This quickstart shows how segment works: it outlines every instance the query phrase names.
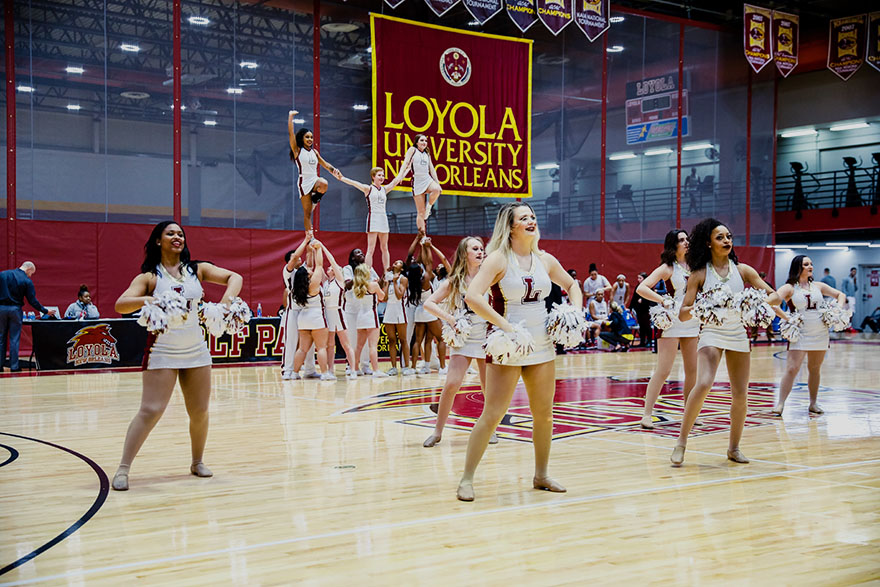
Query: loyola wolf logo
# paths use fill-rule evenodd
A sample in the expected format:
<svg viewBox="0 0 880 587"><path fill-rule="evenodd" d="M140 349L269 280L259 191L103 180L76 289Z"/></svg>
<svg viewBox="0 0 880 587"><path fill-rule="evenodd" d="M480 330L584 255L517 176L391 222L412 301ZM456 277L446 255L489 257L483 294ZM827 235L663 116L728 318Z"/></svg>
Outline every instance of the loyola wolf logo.
<svg viewBox="0 0 880 587"><path fill-rule="evenodd" d="M111 364L114 360L119 362L119 355L117 349L117 339L111 335L109 325L104 323L85 327L79 330L68 342L69 346L67 350L67 363L71 363L75 366L92 363Z"/></svg>

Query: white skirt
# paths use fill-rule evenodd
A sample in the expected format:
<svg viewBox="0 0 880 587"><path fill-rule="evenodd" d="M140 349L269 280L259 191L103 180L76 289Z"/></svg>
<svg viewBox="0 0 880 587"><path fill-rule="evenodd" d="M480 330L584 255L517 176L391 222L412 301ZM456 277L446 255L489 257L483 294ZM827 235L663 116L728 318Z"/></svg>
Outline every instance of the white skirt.
<svg viewBox="0 0 880 587"><path fill-rule="evenodd" d="M459 348L449 346L450 356L457 355L477 359L485 359L486 355L483 345L486 339L487 323L481 320L481 321L474 323L470 334L464 346Z"/></svg>
<svg viewBox="0 0 880 587"><path fill-rule="evenodd" d="M420 303L415 307L414 320L417 323L427 323L432 322L439 319L437 317L427 311L424 307L423 303ZM424 292L423 295L424 298Z"/></svg>
<svg viewBox="0 0 880 587"><path fill-rule="evenodd" d="M328 328L323 309L320 307L306 307L299 310L297 317L297 326L298 330L314 330Z"/></svg>
<svg viewBox="0 0 880 587"><path fill-rule="evenodd" d="M384 324L403 324L407 323L405 310L403 301L399 300L394 300L386 305L383 321Z"/></svg>
<svg viewBox="0 0 880 587"><path fill-rule="evenodd" d="M325 311L325 318L327 322L327 327L330 332L345 331L346 327L344 319L344 315L340 307L328 308Z"/></svg>
<svg viewBox="0 0 880 587"><path fill-rule="evenodd" d="M830 340L829 330L821 320L817 311L812 316L808 314L812 312L807 312L805 316L800 338L795 342L789 344L789 350L812 351L824 351L829 348Z"/></svg>
<svg viewBox="0 0 880 587"><path fill-rule="evenodd" d="M672 326L669 329L662 331L661 338L685 338L698 337L700 334L700 322L696 318L692 318L682 323L677 317L674 317Z"/></svg>
<svg viewBox="0 0 880 587"><path fill-rule="evenodd" d="M149 334L144 360L144 366L146 370L167 369L183 369L210 366L212 362L203 331L197 320L191 320L183 326L155 336Z"/></svg>
<svg viewBox="0 0 880 587"><path fill-rule="evenodd" d="M389 233L390 231L388 220L387 213L369 212L367 218L367 225L366 232L385 233Z"/></svg>
<svg viewBox="0 0 880 587"><path fill-rule="evenodd" d="M516 324L524 320L526 329L532 334L535 344L533 352L526 356L503 363L506 366L526 366L540 364L555 360L555 348L548 336L546 326L547 314L545 304L541 302L532 308L523 308L521 312L513 311L508 311L506 318L510 323Z"/></svg>
<svg viewBox="0 0 880 587"><path fill-rule="evenodd" d="M414 197L423 195L427 192L430 185L433 180L430 175L427 175L423 177L414 177L413 182L413 195Z"/></svg>
<svg viewBox="0 0 880 587"><path fill-rule="evenodd" d="M699 336L698 346L698 350L705 347L712 347L720 349L746 353L750 352L750 346L748 336L743 325L738 320L737 322L719 327L706 325L702 325Z"/></svg>
<svg viewBox="0 0 880 587"><path fill-rule="evenodd" d="M357 314L356 323L356 329L370 329L379 327L378 315L373 307L361 311Z"/></svg>
<svg viewBox="0 0 880 587"><path fill-rule="evenodd" d="M300 198L309 195L312 191L319 178L318 174L313 176L300 176L298 184L300 193Z"/></svg>

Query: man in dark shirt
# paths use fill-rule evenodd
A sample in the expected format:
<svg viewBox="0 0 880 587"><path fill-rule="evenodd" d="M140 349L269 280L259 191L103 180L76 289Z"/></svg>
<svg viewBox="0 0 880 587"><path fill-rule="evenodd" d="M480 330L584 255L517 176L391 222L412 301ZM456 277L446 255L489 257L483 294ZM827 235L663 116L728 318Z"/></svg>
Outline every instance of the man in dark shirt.
<svg viewBox="0 0 880 587"><path fill-rule="evenodd" d="M36 271L35 265L29 261L25 261L20 268L0 272L0 369L5 360L7 333L9 341L9 364L11 371L16 372L21 370L19 364L19 347L22 323L22 308L25 297L31 306L43 313L53 315L55 310L50 311L37 300L33 283L30 278Z"/></svg>

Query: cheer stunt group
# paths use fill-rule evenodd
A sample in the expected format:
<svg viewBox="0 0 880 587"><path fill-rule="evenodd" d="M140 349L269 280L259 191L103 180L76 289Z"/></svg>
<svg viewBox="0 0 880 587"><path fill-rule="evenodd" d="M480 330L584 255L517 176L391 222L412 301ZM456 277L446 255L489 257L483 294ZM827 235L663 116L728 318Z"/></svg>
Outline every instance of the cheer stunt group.
<svg viewBox="0 0 880 587"><path fill-rule="evenodd" d="M436 428L424 443L427 448L439 442L455 396L473 360L476 364L485 400L483 411L470 434L457 498L474 501L474 473L509 406L519 379L523 379L532 417L535 460L533 487L554 493L567 490L548 473L555 389L555 345L576 346L587 331L581 290L555 257L539 249L539 223L530 205L514 201L500 208L489 244L474 235L461 239L450 264L425 234L425 222L442 191L423 135L416 135L398 175L386 184L382 169L373 167L369 185L349 179L319 155L309 129L293 130L294 110L289 113L290 156L299 169L298 189L305 216L305 239L288 257L284 275L288 298L283 324L285 334L282 379L298 379L313 346L322 380L332 380L336 337L347 358L347 377L414 374L419 356L429 360L433 338L446 380L437 407ZM688 437L713 384L722 356L726 359L731 397L728 460L749 463L739 446L746 417L751 349L746 328L779 316L790 341L787 364L773 412L781 415L798 371L806 358L809 371L810 412L823 413L817 402L820 368L829 344L829 325L839 330L847 320L844 294L814 279L812 262L806 255L793 258L787 282L775 292L753 268L737 260L732 234L722 222L708 217L688 232L677 229L667 233L659 266L638 286L637 294L657 304L652 316L663 333L658 343L657 364L647 388L642 428L654 428L653 408L680 348L684 367L684 411L679 438L669 460L675 468L683 465ZM190 423L193 474L204 478L213 475L202 461L207 434L211 360L199 322L203 280L226 286L217 311L237 306L242 276L209 263L192 261L181 226L164 221L154 228L146 244L141 272L115 303L118 313L150 308L169 290L186 299L181 319L151 332L145 356L141 405L126 434L122 458L111 485L117 490L128 490L130 465L170 400L175 382L179 378ZM317 165L363 193L368 205L366 254L354 248L343 268L312 232L312 209L327 191L328 181L318 176ZM390 264L386 196L412 169L419 228L406 259ZM377 348L380 326L377 306L387 301L384 317L393 370L379 371ZM567 293L568 303L548 311L544 301L554 283ZM672 296L660 296L652 288L660 279L670 283ZM378 240L382 258L381 275L370 267ZM448 270L445 280L436 279L434 257ZM225 310L241 323L240 312ZM397 371L398 343L403 361ZM370 367L359 364L365 353ZM785 300L789 313L779 307Z"/></svg>

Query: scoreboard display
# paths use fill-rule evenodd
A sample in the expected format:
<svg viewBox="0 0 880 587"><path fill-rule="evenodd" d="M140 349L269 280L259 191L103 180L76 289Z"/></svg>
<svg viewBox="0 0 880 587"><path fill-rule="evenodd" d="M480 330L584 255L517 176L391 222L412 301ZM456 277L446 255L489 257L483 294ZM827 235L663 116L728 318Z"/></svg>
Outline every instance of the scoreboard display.
<svg viewBox="0 0 880 587"><path fill-rule="evenodd" d="M678 89L675 76L670 75L627 83L627 99L625 103L627 145L672 139L678 137ZM688 90L682 90L682 136L688 136Z"/></svg>

